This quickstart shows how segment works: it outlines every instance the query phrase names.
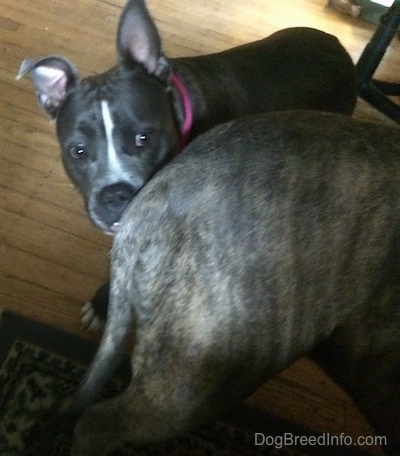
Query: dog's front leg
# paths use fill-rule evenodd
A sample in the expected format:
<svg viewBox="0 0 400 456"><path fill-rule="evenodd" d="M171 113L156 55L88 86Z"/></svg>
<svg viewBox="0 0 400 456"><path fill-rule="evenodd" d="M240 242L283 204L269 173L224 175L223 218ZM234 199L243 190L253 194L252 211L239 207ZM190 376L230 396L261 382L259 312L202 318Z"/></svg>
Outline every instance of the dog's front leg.
<svg viewBox="0 0 400 456"><path fill-rule="evenodd" d="M374 429L376 433L375 443L380 445L385 455L400 455L400 310L398 298L400 290L400 286L396 283L381 288L369 301L365 311L358 313L347 319L345 323L338 327L329 339L325 341L311 353L313 357L337 383L349 393ZM391 278L398 282L398 274L391 270ZM366 442L365 436L361 436L362 442Z"/></svg>
<svg viewBox="0 0 400 456"><path fill-rule="evenodd" d="M82 324L83 328L89 331L99 331L103 329L106 320L108 308L110 288L110 283L109 281L99 288L94 297L83 306L81 311L80 320Z"/></svg>

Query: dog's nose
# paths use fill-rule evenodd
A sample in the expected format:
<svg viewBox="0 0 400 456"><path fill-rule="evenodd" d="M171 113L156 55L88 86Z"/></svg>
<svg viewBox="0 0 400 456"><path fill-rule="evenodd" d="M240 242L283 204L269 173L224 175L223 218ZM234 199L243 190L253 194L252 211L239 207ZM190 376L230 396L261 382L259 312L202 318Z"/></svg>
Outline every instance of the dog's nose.
<svg viewBox="0 0 400 456"><path fill-rule="evenodd" d="M125 183L118 183L105 187L102 189L98 196L100 204L108 211L121 214L126 208L130 201L132 200L136 193L135 189L131 186Z"/></svg>

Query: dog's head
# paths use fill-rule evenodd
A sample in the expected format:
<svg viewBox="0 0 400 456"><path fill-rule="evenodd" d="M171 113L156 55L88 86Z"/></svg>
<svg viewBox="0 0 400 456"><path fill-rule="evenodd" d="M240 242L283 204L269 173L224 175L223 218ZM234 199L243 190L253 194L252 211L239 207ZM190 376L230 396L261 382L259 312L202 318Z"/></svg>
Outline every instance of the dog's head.
<svg viewBox="0 0 400 456"><path fill-rule="evenodd" d="M39 103L56 122L57 135L61 146L63 162L67 173L84 198L88 214L95 225L106 232L113 233L123 212L133 197L153 175L160 168L178 152L180 144L178 120L172 105L172 97L170 88L171 70L169 63L162 53L159 34L142 0L131 0L127 4L121 17L117 37L119 61L116 67L100 75L80 80L74 66L66 59L51 55L36 61L26 60L22 63L18 78L29 72L35 85Z"/></svg>

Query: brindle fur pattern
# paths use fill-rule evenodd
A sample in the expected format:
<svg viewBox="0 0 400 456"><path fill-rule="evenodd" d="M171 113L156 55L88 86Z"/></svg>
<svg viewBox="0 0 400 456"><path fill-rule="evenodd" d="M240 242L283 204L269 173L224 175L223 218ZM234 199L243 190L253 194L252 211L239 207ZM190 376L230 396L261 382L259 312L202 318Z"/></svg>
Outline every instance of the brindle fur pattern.
<svg viewBox="0 0 400 456"><path fill-rule="evenodd" d="M123 217L113 245L111 267L111 299L108 319L100 349L79 394L78 410L91 402L121 357L127 333L135 324L136 340L132 356L132 381L124 392L111 400L87 407L76 426L72 456L106 455L122 442L141 444L176 435L212 419L243 399L302 355L311 354L353 397L378 434L388 437L387 454L400 454L400 310L399 303L400 133L395 129L356 121L337 115L295 110L234 121L214 129L193 141L186 151L156 175L133 200Z"/></svg>

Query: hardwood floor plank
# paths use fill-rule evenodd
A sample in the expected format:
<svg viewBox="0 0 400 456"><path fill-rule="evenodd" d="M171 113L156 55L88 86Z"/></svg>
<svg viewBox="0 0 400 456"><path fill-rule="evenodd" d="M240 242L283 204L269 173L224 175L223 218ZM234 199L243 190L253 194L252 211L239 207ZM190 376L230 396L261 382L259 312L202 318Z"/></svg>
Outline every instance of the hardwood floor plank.
<svg viewBox="0 0 400 456"><path fill-rule="evenodd" d="M36 283L40 286L58 293L70 296L75 299L82 298L82 292L89 298L99 283L99 280L89 275L61 265L37 255L32 252L27 252L21 249L6 244L4 239L0 245L0 256L3 260L0 264L0 274L7 274L25 281Z"/></svg>
<svg viewBox="0 0 400 456"><path fill-rule="evenodd" d="M107 259L107 249L84 238L75 236L68 232L51 227L45 224L5 210L0 210L0 216L2 220L0 227L0 237L4 243L11 247L17 248L36 256L79 273L92 276L97 277L104 273ZM21 228L16 233L8 228L17 225Z"/></svg>

